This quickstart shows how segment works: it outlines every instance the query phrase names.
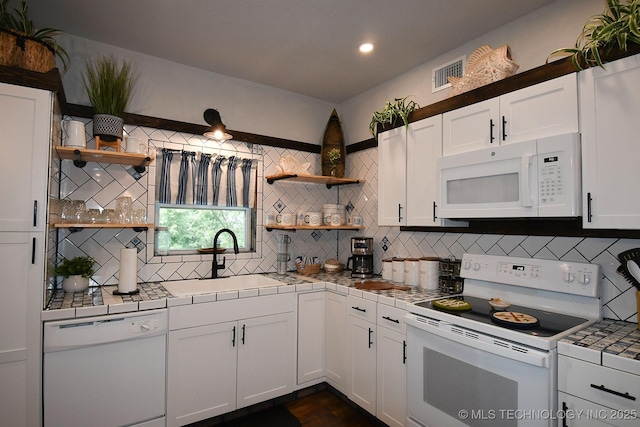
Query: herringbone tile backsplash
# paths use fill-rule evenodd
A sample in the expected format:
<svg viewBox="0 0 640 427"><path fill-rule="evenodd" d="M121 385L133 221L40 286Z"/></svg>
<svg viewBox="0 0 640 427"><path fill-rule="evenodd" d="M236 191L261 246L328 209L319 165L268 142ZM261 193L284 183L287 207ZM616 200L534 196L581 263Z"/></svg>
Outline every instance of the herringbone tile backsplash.
<svg viewBox="0 0 640 427"><path fill-rule="evenodd" d="M317 256L322 260L336 257L345 263L350 253L350 237L359 236L374 237L375 271L380 272L382 259L394 256L453 256L460 258L464 252L598 263L602 270L602 285L603 317L637 322L635 289L615 271L619 264L616 255L622 251L640 246L640 240L634 239L566 237L429 232L400 232L399 227L377 227L377 149L367 149L347 156L346 176L365 180L362 184L330 188L320 185L279 181L269 186L263 177L277 172L276 166L282 156L292 155L301 162L311 162L310 173L320 174L320 158L317 154L267 147L254 147L254 152L261 152L258 168L258 223L255 253L227 255L225 275L276 271L277 231L267 232L263 226L265 212L271 210L296 212L300 210L321 210L323 203L338 203L353 206L353 211L363 216L365 228L364 232L342 231L302 231L287 233L292 239L288 249L293 260L297 256ZM130 229L87 229L74 233L62 229L59 236L60 253L66 257L88 254L96 259L98 267L93 279L98 284L116 284L118 279L119 255L121 247L137 247L139 251L139 281L159 281L202 277L211 274L212 255L197 255L153 256L154 231L136 232ZM155 163L138 180L129 166L89 163L84 169L75 168L72 162L61 162L60 194L62 198L86 200L87 208L113 208L117 197L127 195L132 197L136 208L146 207L150 224L154 221ZM186 145L196 149L204 143L202 137L148 128L125 126L127 133L150 141L151 146L181 148ZM233 141L215 148L248 152L246 144ZM87 122L87 139L92 148L91 121L75 118ZM288 268L295 269L291 260Z"/></svg>

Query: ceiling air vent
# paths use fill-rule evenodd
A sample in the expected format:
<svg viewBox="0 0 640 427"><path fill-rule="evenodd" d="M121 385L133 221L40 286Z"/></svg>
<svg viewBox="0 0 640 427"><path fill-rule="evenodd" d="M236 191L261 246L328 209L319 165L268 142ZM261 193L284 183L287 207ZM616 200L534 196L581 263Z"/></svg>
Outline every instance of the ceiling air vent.
<svg viewBox="0 0 640 427"><path fill-rule="evenodd" d="M448 76L458 77L462 77L464 73L465 61L465 55L433 69L432 78L432 93L450 87L451 85L448 81Z"/></svg>

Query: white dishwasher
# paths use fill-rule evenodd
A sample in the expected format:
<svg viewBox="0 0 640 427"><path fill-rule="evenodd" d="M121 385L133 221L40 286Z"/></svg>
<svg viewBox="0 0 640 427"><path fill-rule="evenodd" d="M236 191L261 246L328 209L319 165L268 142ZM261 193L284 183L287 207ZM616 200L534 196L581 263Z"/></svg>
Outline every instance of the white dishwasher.
<svg viewBox="0 0 640 427"><path fill-rule="evenodd" d="M58 427L81 426L104 427L136 426L153 427L165 425L165 400L166 346L168 317L166 308L143 313L139 312L79 319L48 322L44 323L43 375L44 427Z"/></svg>

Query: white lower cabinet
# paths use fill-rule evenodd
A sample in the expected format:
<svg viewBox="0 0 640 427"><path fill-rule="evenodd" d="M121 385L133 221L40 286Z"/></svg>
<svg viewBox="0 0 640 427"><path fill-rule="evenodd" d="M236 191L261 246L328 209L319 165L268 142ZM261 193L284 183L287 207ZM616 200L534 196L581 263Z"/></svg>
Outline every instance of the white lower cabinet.
<svg viewBox="0 0 640 427"><path fill-rule="evenodd" d="M376 417L390 426L406 426L406 330L403 319L405 311L382 304L378 304L377 315L377 373L376 390L377 394L376 405Z"/></svg>
<svg viewBox="0 0 640 427"><path fill-rule="evenodd" d="M597 426L619 426L623 427L640 425L640 376L626 372L560 354L558 358L558 409L566 413L566 418L561 425L574 427Z"/></svg>
<svg viewBox="0 0 640 427"><path fill-rule="evenodd" d="M345 395L347 394L346 384L347 360L347 310L346 295L330 292L326 292L326 311L325 334L325 363L326 379L329 384Z"/></svg>
<svg viewBox="0 0 640 427"><path fill-rule="evenodd" d="M376 302L349 295L347 301L347 397L361 407L376 416L376 362L377 342L375 318Z"/></svg>
<svg viewBox="0 0 640 427"><path fill-rule="evenodd" d="M170 330L168 347L167 426L181 426L212 417L292 392L294 388L295 360L295 331L294 294L283 295L287 301L266 297L259 297L175 307L175 313L170 308L170 328L179 327L175 330ZM254 310L265 315L195 326L199 322L214 321L224 317L242 316ZM266 314L271 311L286 311L278 314Z"/></svg>
<svg viewBox="0 0 640 427"><path fill-rule="evenodd" d="M304 293L298 295L298 339L297 384L306 386L324 381L325 371L325 329L326 293L324 291Z"/></svg>

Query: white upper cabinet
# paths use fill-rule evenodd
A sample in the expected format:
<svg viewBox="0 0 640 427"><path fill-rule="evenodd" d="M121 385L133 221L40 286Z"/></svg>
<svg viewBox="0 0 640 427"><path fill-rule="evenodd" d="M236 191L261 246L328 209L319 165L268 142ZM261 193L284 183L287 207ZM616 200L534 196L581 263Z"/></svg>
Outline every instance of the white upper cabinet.
<svg viewBox="0 0 640 427"><path fill-rule="evenodd" d="M577 78L574 73L502 95L498 97L447 112L443 114L443 156L490 147L494 144L513 143L566 133L579 132L578 111Z"/></svg>
<svg viewBox="0 0 640 427"><path fill-rule="evenodd" d="M583 228L640 229L640 199L637 195L636 187L640 180L638 131L637 123L640 112L640 98L637 90L640 86L640 54L606 64L606 69L595 67L579 73L581 122L582 128L582 146Z"/></svg>
<svg viewBox="0 0 640 427"><path fill-rule="evenodd" d="M397 226L406 225L406 202L407 192L406 173L407 151L406 127L403 126L378 134L378 225Z"/></svg>
<svg viewBox="0 0 640 427"><path fill-rule="evenodd" d="M42 90L0 83L0 148L4 156L0 163L0 193L3 197L3 201L0 205L0 231L39 231L44 230L47 194L48 163L50 152L49 147L51 138L50 134L52 119L52 93Z"/></svg>
<svg viewBox="0 0 640 427"><path fill-rule="evenodd" d="M442 155L442 114L411 123L406 127L400 127L381 133L378 138L379 143L378 204L378 225L385 226L466 226L467 223L439 219L438 212L437 158Z"/></svg>

